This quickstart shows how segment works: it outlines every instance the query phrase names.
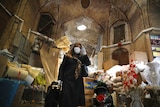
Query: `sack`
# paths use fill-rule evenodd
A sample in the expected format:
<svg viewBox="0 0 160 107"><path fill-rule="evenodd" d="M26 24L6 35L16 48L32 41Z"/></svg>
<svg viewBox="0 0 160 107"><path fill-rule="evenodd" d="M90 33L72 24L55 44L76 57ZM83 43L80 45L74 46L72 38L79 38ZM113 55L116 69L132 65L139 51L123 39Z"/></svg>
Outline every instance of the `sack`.
<svg viewBox="0 0 160 107"><path fill-rule="evenodd" d="M88 75L88 70L87 66L83 64L81 67L82 77L87 77Z"/></svg>

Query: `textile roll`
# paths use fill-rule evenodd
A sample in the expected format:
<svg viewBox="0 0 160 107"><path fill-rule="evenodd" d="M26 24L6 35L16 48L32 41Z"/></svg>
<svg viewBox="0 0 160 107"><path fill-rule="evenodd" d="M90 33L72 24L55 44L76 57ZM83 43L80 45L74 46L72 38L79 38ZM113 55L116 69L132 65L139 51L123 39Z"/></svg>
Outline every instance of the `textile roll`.
<svg viewBox="0 0 160 107"><path fill-rule="evenodd" d="M25 79L26 82L30 85L33 83L34 79L32 76L28 75L27 76Z"/></svg>
<svg viewBox="0 0 160 107"><path fill-rule="evenodd" d="M12 77L10 78L15 78L24 80L28 75L28 72L20 68L12 67L13 66L8 66L7 69L5 76Z"/></svg>
<svg viewBox="0 0 160 107"><path fill-rule="evenodd" d="M27 68L31 67L31 65L23 64L21 64L22 69L23 68Z"/></svg>
<svg viewBox="0 0 160 107"><path fill-rule="evenodd" d="M34 78L36 78L41 71L41 70L42 69L33 67L30 65L22 64L22 67L27 69L28 73L29 71L29 75L30 75Z"/></svg>

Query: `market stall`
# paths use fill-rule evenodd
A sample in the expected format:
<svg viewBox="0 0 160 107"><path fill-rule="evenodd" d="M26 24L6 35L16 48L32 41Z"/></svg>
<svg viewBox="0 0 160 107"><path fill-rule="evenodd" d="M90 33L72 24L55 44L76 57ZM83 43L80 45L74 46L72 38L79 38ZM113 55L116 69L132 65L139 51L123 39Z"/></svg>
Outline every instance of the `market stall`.
<svg viewBox="0 0 160 107"><path fill-rule="evenodd" d="M155 107L159 107L157 106L160 102L159 101L159 96L160 82L159 77L160 79L160 67L159 58L156 58L151 62L144 63L143 61L137 61L131 60L129 65L116 65L112 67L104 72L97 72L96 79L98 81L104 82L105 83L113 87L113 92L117 93L116 94L115 103L115 107L127 106L128 107L151 107L151 105L155 105ZM136 100L139 99L138 101Z"/></svg>

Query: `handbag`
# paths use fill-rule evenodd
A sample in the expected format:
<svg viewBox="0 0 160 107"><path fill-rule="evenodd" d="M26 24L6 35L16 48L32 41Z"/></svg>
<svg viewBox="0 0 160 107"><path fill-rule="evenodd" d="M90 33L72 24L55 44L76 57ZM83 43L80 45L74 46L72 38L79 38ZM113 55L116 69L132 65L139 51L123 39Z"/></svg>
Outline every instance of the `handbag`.
<svg viewBox="0 0 160 107"><path fill-rule="evenodd" d="M54 82L56 81L52 82L52 83L47 89L47 94L46 92L44 107L60 107L58 105L60 104L61 92L61 88L60 90L61 86L59 86L58 82Z"/></svg>
<svg viewBox="0 0 160 107"><path fill-rule="evenodd" d="M81 68L82 77L87 77L88 75L88 69L86 65L83 64L82 63Z"/></svg>

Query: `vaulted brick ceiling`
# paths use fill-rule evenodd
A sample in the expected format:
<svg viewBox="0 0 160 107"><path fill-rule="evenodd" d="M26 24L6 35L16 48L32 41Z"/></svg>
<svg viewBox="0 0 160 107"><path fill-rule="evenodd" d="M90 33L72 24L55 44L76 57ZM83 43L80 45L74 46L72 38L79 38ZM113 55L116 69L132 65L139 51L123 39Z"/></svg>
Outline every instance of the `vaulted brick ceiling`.
<svg viewBox="0 0 160 107"><path fill-rule="evenodd" d="M136 1L130 0L91 0L88 6L88 7L83 8L82 4L81 2L85 0L49 0L48 1L45 5L43 5L47 10L51 10L52 9L51 13L54 17L56 20L59 27L60 28L63 30L64 34L64 35L68 36L71 41L73 43L77 41L83 43L89 50L90 48L89 53L90 53L95 49L97 45L97 41L99 37L105 33L105 35L107 34L109 30L107 29L109 28L111 23L110 22L111 19L116 21L118 18L121 19L128 20L127 13L129 16L130 8L137 3L134 2ZM83 31L78 31L76 27L81 24L85 24L88 28L87 30ZM44 2L45 1L41 0L40 3ZM90 0L87 0L85 1L89 1ZM132 14L135 12L131 13Z"/></svg>

